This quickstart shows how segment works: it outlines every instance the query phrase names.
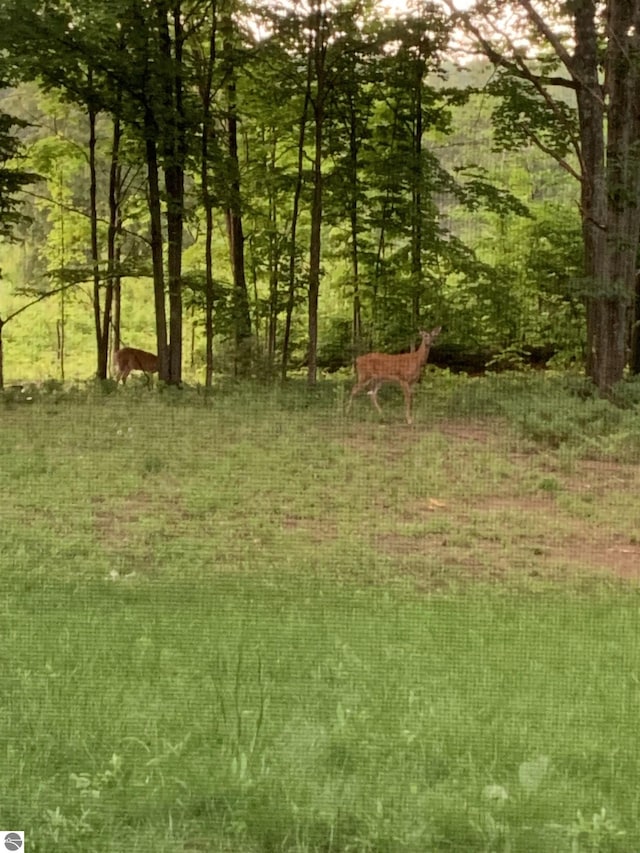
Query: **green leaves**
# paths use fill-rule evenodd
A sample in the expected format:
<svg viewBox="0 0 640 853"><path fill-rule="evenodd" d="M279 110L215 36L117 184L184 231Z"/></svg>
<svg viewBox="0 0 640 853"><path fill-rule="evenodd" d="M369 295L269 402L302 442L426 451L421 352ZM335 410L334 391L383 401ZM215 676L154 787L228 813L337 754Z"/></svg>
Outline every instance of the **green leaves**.
<svg viewBox="0 0 640 853"><path fill-rule="evenodd" d="M492 113L494 137L497 147L504 150L515 150L535 144L542 148L557 160L562 160L570 154L579 135L577 110L569 99L547 98L529 81L520 79L503 72L487 87L488 93L500 99Z"/></svg>

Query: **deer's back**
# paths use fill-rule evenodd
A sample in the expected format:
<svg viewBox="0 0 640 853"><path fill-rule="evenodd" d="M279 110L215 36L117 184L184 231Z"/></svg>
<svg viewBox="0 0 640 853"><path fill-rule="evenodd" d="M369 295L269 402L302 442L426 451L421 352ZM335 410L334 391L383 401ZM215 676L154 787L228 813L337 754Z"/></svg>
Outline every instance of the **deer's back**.
<svg viewBox="0 0 640 853"><path fill-rule="evenodd" d="M421 371L426 359L423 354L418 355L418 352L393 355L381 353L371 353L356 358L356 370L360 381L372 378L383 380L401 380L411 382L416 381L420 376Z"/></svg>

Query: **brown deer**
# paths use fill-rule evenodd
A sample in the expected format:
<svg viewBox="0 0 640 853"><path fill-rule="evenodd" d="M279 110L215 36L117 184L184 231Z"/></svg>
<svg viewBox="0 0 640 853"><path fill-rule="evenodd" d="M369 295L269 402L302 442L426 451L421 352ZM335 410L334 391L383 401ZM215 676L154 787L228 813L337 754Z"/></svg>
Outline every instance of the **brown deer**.
<svg viewBox="0 0 640 853"><path fill-rule="evenodd" d="M148 374L153 373L158 371L158 358L155 354L139 349L129 347L125 347L115 351L113 357L114 372L116 381L122 380L123 386L131 371L138 370L144 372L148 380Z"/></svg>
<svg viewBox="0 0 640 853"><path fill-rule="evenodd" d="M441 327L437 327L429 332L420 331L422 342L415 352L392 355L375 352L360 356L356 360L357 383L352 390L347 408L349 412L355 395L368 386L368 392L375 407L382 414L376 395L384 382L397 382L404 392L406 420L408 424L412 424L411 408L413 388L420 378L423 368L427 361L432 343L441 331Z"/></svg>

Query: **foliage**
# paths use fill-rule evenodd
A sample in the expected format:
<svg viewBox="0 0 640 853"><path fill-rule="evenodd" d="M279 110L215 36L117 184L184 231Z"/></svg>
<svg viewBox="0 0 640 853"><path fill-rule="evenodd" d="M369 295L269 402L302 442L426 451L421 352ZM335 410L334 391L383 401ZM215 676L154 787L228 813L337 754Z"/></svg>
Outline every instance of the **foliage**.
<svg viewBox="0 0 640 853"><path fill-rule="evenodd" d="M584 295L578 285L581 234L571 188L529 148L497 156L492 147L491 113L499 103L497 84L485 87L486 65L457 69L445 58L451 23L437 6L387 20L364 9L338 4L327 12L329 76L322 154L324 201L319 351L331 350L331 363L349 365L354 350L404 348L421 325L442 322L450 339L493 350L550 344L568 359L584 357ZM225 52L214 11L187 4L193 13L184 20L184 121L189 125L184 216L188 228L183 256L185 297L200 337L206 303L204 180L213 206L213 284L218 355L232 343L236 299L225 224L229 203L238 204L243 216L246 272L256 358L266 357L268 373L283 356L286 316L291 309L292 362L306 360L303 311L308 297L311 181L308 163L314 136L303 78L308 56L308 9L253 9L261 36L238 17ZM107 192L113 121L122 119L119 258L117 271L125 280L151 273L145 165L144 97L162 122L162 92L149 79L154 26L117 2L106 4L96 16L80 1L53 5L45 18L31 2L20 13L8 2L18 25L2 36L16 78L38 80L45 96L23 83L19 92L29 92L29 111L40 127L23 129L31 160L45 180L33 205L34 228L23 232L25 250L19 263L7 249L2 259L17 290L46 273L64 274L69 267L92 274L87 199L87 106L97 108L99 274L106 276ZM238 181L232 180L226 144L226 65L232 58L236 75L235 98L241 132ZM201 147L205 120L201 101L210 33L214 33L207 178L202 178ZM74 339L74 360L87 360L95 345L87 338ZM293 197L300 179L300 193L295 225ZM123 315L126 337L138 326ZM342 333L351 322L351 341ZM189 284L198 280L197 299Z"/></svg>
<svg viewBox="0 0 640 853"><path fill-rule="evenodd" d="M541 98L539 90L530 81L518 79L500 70L488 88L488 92L499 98L493 113L493 127L496 143L507 150L521 150L529 146L535 137L538 145L561 162L573 151L573 144L578 134L578 119L575 105L558 99L552 101Z"/></svg>
<svg viewBox="0 0 640 853"><path fill-rule="evenodd" d="M36 180L38 176L20 166L22 151L18 131L29 126L26 120L7 113L0 108L0 238L12 239L18 226L22 225L28 220L24 212L21 208L22 201L21 192L25 186ZM0 89L6 87L7 82L0 77Z"/></svg>

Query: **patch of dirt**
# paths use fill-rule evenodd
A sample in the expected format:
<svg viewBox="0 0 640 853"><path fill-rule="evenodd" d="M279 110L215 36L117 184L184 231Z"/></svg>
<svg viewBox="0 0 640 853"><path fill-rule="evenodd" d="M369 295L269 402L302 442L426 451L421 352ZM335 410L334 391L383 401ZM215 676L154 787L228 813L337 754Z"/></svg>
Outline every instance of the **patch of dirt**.
<svg viewBox="0 0 640 853"><path fill-rule="evenodd" d="M141 491L133 494L110 501L108 507L103 507L104 498L94 498L93 525L96 537L108 550L118 554L144 551L150 538L156 539L166 531L174 529L188 519L175 494L169 502L160 495Z"/></svg>
<svg viewBox="0 0 640 853"><path fill-rule="evenodd" d="M460 441L482 444L486 444L495 439L497 426L495 422L480 423L444 421L437 424L437 431L441 434L449 438L453 438Z"/></svg>
<svg viewBox="0 0 640 853"><path fill-rule="evenodd" d="M94 498L93 502L96 507L93 513L94 526L98 539L104 543L116 546L127 542L133 529L140 520L151 513L154 501L152 496L143 492L139 492L121 499L116 503L111 504L108 510L99 508L103 500Z"/></svg>
<svg viewBox="0 0 640 853"><path fill-rule="evenodd" d="M622 535L605 531L576 521L562 538L550 547L549 557L573 566L577 569L593 569L611 573L626 579L640 579L640 543Z"/></svg>
<svg viewBox="0 0 640 853"><path fill-rule="evenodd" d="M423 436L422 431L408 425L401 420L396 423L383 422L374 425L368 424L366 430L361 429L346 437L342 443L350 452L364 455L373 459L394 462L401 459L406 453L408 448L420 441Z"/></svg>
<svg viewBox="0 0 640 853"><path fill-rule="evenodd" d="M640 499L640 468L626 464L586 462L576 464L576 473L557 476L559 491L524 494L497 494L459 499L423 498L407 504L397 516L397 528L370 534L370 544L382 553L398 556L400 563L422 565L427 573L437 564L448 566L468 576L498 576L506 572L521 571L532 575L557 576L600 573L608 573L624 579L640 580L640 512L637 534L628 532L628 523L618 517L616 510L621 498L632 503ZM485 430L465 427L457 436L463 441L487 442L492 435ZM592 505L600 510L610 503L610 522L599 512L597 522L585 516L581 508ZM588 503L571 503L582 495ZM386 512L394 513L391 505ZM564 495L568 500L558 501Z"/></svg>
<svg viewBox="0 0 640 853"><path fill-rule="evenodd" d="M589 492L598 496L604 496L613 488L627 488L634 487L640 489L640 467L628 464L605 462L584 461L579 465L580 471L570 475L562 476L563 486L573 492Z"/></svg>
<svg viewBox="0 0 640 853"><path fill-rule="evenodd" d="M431 534L423 536L405 536L401 534L385 533L373 536L371 542L378 551L410 560L424 558L428 563L439 562L475 575L501 575L507 572L521 570L533 575L551 575L563 570L572 574L583 572L609 572L621 578L640 580L640 545L628 541L593 537L580 541L571 536L564 540L549 542L533 540L509 543L490 537L469 537L468 545L462 544L460 535L454 540L443 534Z"/></svg>
<svg viewBox="0 0 640 853"><path fill-rule="evenodd" d="M293 532L302 531L314 543L321 544L329 540L335 539L337 535L337 526L324 519L318 519L296 516L286 516L282 519L281 526L284 531Z"/></svg>

